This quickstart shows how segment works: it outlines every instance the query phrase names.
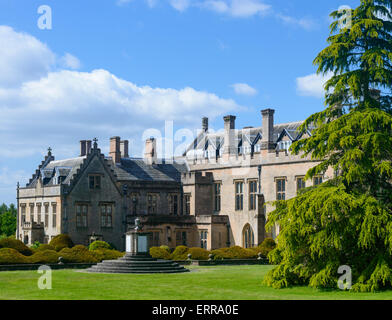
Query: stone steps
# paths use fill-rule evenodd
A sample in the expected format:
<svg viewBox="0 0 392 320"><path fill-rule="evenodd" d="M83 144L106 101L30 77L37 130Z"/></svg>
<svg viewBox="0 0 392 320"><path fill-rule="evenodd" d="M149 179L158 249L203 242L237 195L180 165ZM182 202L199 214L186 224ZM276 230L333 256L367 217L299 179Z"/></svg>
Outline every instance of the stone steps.
<svg viewBox="0 0 392 320"><path fill-rule="evenodd" d="M97 264L86 270L89 272L98 273L138 273L142 274L155 273L176 273L189 272L189 270L178 264L171 261L152 259L154 258L143 256L133 256L127 253L125 256L116 260L105 260Z"/></svg>

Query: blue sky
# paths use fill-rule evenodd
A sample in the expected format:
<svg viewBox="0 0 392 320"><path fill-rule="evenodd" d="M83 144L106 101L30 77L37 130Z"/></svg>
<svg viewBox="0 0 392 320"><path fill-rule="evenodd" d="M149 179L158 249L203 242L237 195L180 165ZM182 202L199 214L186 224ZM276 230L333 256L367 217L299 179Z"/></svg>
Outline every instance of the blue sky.
<svg viewBox="0 0 392 320"><path fill-rule="evenodd" d="M39 164L48 147L52 148L57 159L78 156L79 140L98 137L100 147L107 153L110 136L118 135L131 141L131 155L140 156L144 138L155 131L144 132L150 128L162 130L166 121L174 121L174 131L183 128L194 130L200 127L202 116L209 116L211 128L218 129L224 127L222 117L227 114L237 115L236 127L261 125L260 110L267 107L276 109L275 119L277 123L303 120L312 113L323 108L322 85L324 79L314 74L316 70L312 63L318 52L324 48L329 31L329 13L343 5L356 7L360 1L258 0L88 0L78 1L40 0L0 0L0 138L0 146L3 152L0 162L0 202L14 203L16 182L26 183ZM41 30L36 23L41 16L36 10L42 5L48 5L52 12L52 29Z"/></svg>

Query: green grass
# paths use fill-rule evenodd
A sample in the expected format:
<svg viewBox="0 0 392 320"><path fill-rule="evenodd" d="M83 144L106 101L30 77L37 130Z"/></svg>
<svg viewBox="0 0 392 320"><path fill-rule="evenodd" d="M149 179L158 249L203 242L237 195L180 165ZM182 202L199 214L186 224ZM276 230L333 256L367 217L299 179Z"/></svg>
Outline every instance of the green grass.
<svg viewBox="0 0 392 320"><path fill-rule="evenodd" d="M392 299L392 291L377 293L351 293L339 291L322 291L304 287L299 287L277 290L262 285L263 278L273 266L219 266L217 267L189 267L193 272L181 274L144 275L106 274L93 274L72 270L56 270L52 272L52 290L39 290L37 284L39 277L43 275L35 271L0 272L0 299L10 299L14 300L27 299L40 299L99 300L122 299L135 300L139 299L144 300L261 300L282 299L286 300L342 299Z"/></svg>

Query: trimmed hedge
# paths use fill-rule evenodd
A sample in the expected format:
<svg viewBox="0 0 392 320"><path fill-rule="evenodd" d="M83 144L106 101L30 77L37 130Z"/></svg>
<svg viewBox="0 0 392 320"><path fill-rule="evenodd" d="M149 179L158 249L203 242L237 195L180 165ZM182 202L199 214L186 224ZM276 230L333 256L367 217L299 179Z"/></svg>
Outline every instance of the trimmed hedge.
<svg viewBox="0 0 392 320"><path fill-rule="evenodd" d="M72 248L74 245L70 237L66 234L62 234L55 236L48 244L55 248L55 250L59 252L60 251L65 248Z"/></svg>
<svg viewBox="0 0 392 320"><path fill-rule="evenodd" d="M276 248L276 242L271 238L266 238L258 247L260 251L263 256L267 257L269 253L270 252Z"/></svg>
<svg viewBox="0 0 392 320"><path fill-rule="evenodd" d="M22 241L11 238L5 238L1 240L0 241L0 248L9 248L14 249L20 253L25 256L29 256L33 254L33 250L26 246Z"/></svg>
<svg viewBox="0 0 392 320"><path fill-rule="evenodd" d="M88 248L91 252L91 250L103 249L107 249L111 250L113 249L111 245L108 243L104 241L100 241L98 240L91 243Z"/></svg>
<svg viewBox="0 0 392 320"><path fill-rule="evenodd" d="M58 262L59 254L54 250L40 250L42 251L38 251L28 258L29 263L34 263L32 264L39 263L56 263Z"/></svg>
<svg viewBox="0 0 392 320"><path fill-rule="evenodd" d="M239 246L236 246L228 248L223 248L210 251L197 247L193 248L189 248L185 246L180 246L176 247L174 251L170 254L170 249L165 249L168 248L163 246L159 247L154 247L150 248L150 255L154 258L159 259L183 261L188 259L188 255L191 254L191 260L208 260L210 254L213 254L213 260L246 259L256 259L259 257L259 253L266 257L268 254L274 247L276 245L273 239L266 239L260 246L253 248L246 249Z"/></svg>
<svg viewBox="0 0 392 320"><path fill-rule="evenodd" d="M90 252L95 258L99 262L103 261L104 260L115 260L120 258L124 256L124 253L116 250L112 250L103 248L99 248L101 249L98 249L90 251Z"/></svg>
<svg viewBox="0 0 392 320"><path fill-rule="evenodd" d="M59 256L62 257L64 262L67 263L95 263L99 262L95 255L88 250L85 246L81 245L77 245L71 248L64 248L59 252Z"/></svg>
<svg viewBox="0 0 392 320"><path fill-rule="evenodd" d="M56 251L54 247L48 244L41 244L35 251L37 252L42 251L51 250Z"/></svg>
<svg viewBox="0 0 392 320"><path fill-rule="evenodd" d="M215 260L232 259L253 259L258 257L258 256L257 252L253 249L246 249L238 246L234 246L234 247L218 249L212 251Z"/></svg>
<svg viewBox="0 0 392 320"><path fill-rule="evenodd" d="M1 248L0 251L0 264L3 265L22 264L24 264L29 263L28 258L16 250L12 248Z"/></svg>
<svg viewBox="0 0 392 320"><path fill-rule="evenodd" d="M185 246L177 246L171 255L170 258L172 260L178 260L178 261L182 260L186 260L188 254L189 248Z"/></svg>
<svg viewBox="0 0 392 320"><path fill-rule="evenodd" d="M170 258L170 252L165 249L161 247L151 247L149 252L150 252L151 257L156 259L160 259L169 260Z"/></svg>
<svg viewBox="0 0 392 320"><path fill-rule="evenodd" d="M191 254L191 259L196 260L208 260L211 253L211 252L205 249L201 248L196 248L196 247L194 248L190 248L188 252L188 254Z"/></svg>

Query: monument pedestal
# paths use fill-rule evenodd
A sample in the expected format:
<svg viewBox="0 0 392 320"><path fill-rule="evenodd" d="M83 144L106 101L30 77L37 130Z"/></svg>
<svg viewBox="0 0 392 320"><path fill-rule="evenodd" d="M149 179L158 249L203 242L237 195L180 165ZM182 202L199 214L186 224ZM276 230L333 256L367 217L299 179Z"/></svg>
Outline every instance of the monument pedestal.
<svg viewBox="0 0 392 320"><path fill-rule="evenodd" d="M163 273L178 273L189 272L189 270L178 264L168 260L160 260L152 258L149 253L150 245L151 233L142 232L142 230L136 218L136 228L133 230L126 233L126 253L123 257L116 260L105 260L87 269L88 272L103 273L135 273L140 274Z"/></svg>

